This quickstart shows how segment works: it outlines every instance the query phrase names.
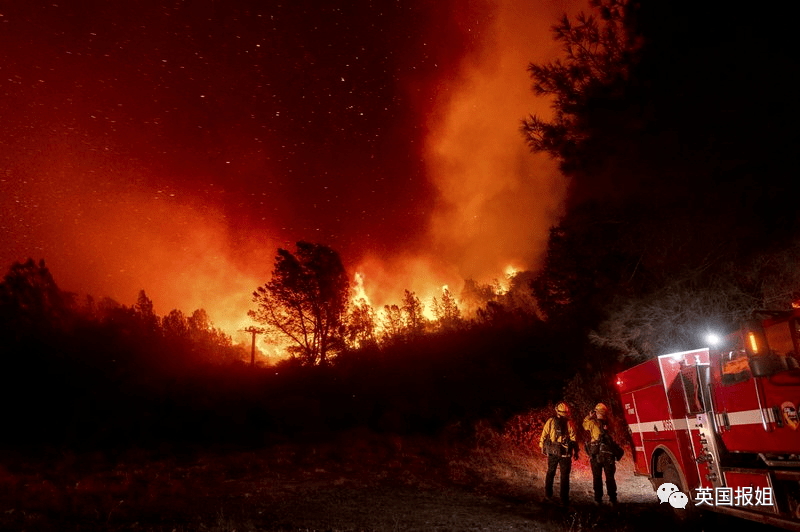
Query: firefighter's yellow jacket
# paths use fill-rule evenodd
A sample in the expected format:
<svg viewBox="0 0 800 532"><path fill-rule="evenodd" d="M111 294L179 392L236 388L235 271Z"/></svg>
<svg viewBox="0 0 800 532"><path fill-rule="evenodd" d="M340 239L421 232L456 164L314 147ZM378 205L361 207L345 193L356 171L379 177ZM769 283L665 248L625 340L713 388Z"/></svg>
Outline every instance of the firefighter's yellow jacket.
<svg viewBox="0 0 800 532"><path fill-rule="evenodd" d="M597 417L590 414L584 419L582 424L584 429L589 433L590 437L590 442L597 442L600 438L603 432L603 424L607 425L607 421L599 419Z"/></svg>
<svg viewBox="0 0 800 532"><path fill-rule="evenodd" d="M548 439L553 442L557 442L557 433L556 418L551 416L546 422L544 426L540 437L539 444L540 450L544 451L544 443L546 439ZM561 443L568 443L566 437L568 437L570 448L576 447L576 432L574 424L571 420L567 420L567 434L561 434Z"/></svg>

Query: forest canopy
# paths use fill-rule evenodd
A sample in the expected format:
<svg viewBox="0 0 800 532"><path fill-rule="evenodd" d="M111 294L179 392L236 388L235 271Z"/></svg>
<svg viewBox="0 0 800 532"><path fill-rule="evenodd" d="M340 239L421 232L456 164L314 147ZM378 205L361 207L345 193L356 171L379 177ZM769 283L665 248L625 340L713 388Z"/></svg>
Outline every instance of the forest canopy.
<svg viewBox="0 0 800 532"><path fill-rule="evenodd" d="M795 165L790 147L796 139L797 100L788 91L798 66L788 35L772 31L772 13L722 8L714 3L593 0L591 13L562 18L554 28L554 37L562 46L561 59L528 67L536 94L552 101L553 118L530 116L522 120L521 131L531 150L554 156L571 185L568 209L560 223L551 230L545 265L534 284L538 303L549 319L575 325L612 359L619 356L639 360L670 350L696 348L709 328L729 332L755 308L787 309L797 287L797 180L789 177Z"/></svg>

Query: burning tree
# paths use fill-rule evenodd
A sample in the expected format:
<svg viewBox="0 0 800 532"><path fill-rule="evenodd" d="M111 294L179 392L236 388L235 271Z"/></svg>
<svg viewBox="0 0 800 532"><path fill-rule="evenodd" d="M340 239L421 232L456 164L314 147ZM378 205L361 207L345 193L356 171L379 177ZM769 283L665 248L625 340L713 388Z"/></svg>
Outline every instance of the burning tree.
<svg viewBox="0 0 800 532"><path fill-rule="evenodd" d="M402 316L400 308L395 304L393 305L385 305L381 314L380 324L382 335L386 340L390 341L394 338L399 337L402 332Z"/></svg>
<svg viewBox="0 0 800 532"><path fill-rule="evenodd" d="M249 311L249 316L289 339L293 345L289 348L292 354L300 357L305 364L313 365L327 362L329 355L341 349L344 344L345 324L347 315L350 286L349 279L337 252L323 245L298 241L295 254L283 249L278 249L271 280L253 293L253 300L258 306L256 310Z"/></svg>
<svg viewBox="0 0 800 532"><path fill-rule="evenodd" d="M405 290L401 309L404 327L406 332L410 337L415 338L423 333L425 329L427 320L424 315L424 306L415 293Z"/></svg>
<svg viewBox="0 0 800 532"><path fill-rule="evenodd" d="M360 298L358 301L354 302L352 310L349 316L347 330L347 338L351 346L355 348L363 348L376 345L376 324L375 313L372 307L366 299Z"/></svg>
<svg viewBox="0 0 800 532"><path fill-rule="evenodd" d="M433 312L441 330L452 330L458 328L462 322L461 313L456 301L446 286L442 289L442 294L440 302L435 296L432 301Z"/></svg>

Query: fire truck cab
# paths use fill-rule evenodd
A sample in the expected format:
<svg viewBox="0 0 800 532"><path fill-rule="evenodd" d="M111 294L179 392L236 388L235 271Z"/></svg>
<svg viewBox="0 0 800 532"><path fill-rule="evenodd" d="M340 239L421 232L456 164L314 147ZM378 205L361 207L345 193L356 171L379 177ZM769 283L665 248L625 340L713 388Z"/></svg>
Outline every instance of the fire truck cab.
<svg viewBox="0 0 800 532"><path fill-rule="evenodd" d="M718 346L662 355L617 374L617 386L631 438L636 474L648 476L655 489L667 482L674 483L696 509L726 513L800 531L800 422L797 411L800 400L800 309L787 312L760 313L762 318L748 321L740 331L730 335Z"/></svg>

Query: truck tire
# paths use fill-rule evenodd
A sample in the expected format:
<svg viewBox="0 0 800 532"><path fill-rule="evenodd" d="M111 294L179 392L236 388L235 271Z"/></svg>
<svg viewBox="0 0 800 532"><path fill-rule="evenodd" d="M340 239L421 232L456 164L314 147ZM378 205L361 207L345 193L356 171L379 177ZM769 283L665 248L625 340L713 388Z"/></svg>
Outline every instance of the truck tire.
<svg viewBox="0 0 800 532"><path fill-rule="evenodd" d="M676 467L670 461L666 466L665 464L662 474L662 478L664 483L668 482L674 484L678 487L681 492L686 493L685 487L682 484L680 476Z"/></svg>
<svg viewBox="0 0 800 532"><path fill-rule="evenodd" d="M665 483L674 483L679 489L679 490L685 493L686 491L681 481L681 478L677 468L673 463L670 457L666 453L659 456L657 463L657 470L661 473L661 477L658 480L658 486Z"/></svg>
<svg viewBox="0 0 800 532"><path fill-rule="evenodd" d="M678 468L667 454L662 454L657 461L657 470L661 472L661 476L658 480L658 486L665 483L671 483L677 486L679 490L688 496L691 501L691 495L683 484ZM697 525L703 517L692 502L684 509L675 509L673 514L678 522L683 525Z"/></svg>

